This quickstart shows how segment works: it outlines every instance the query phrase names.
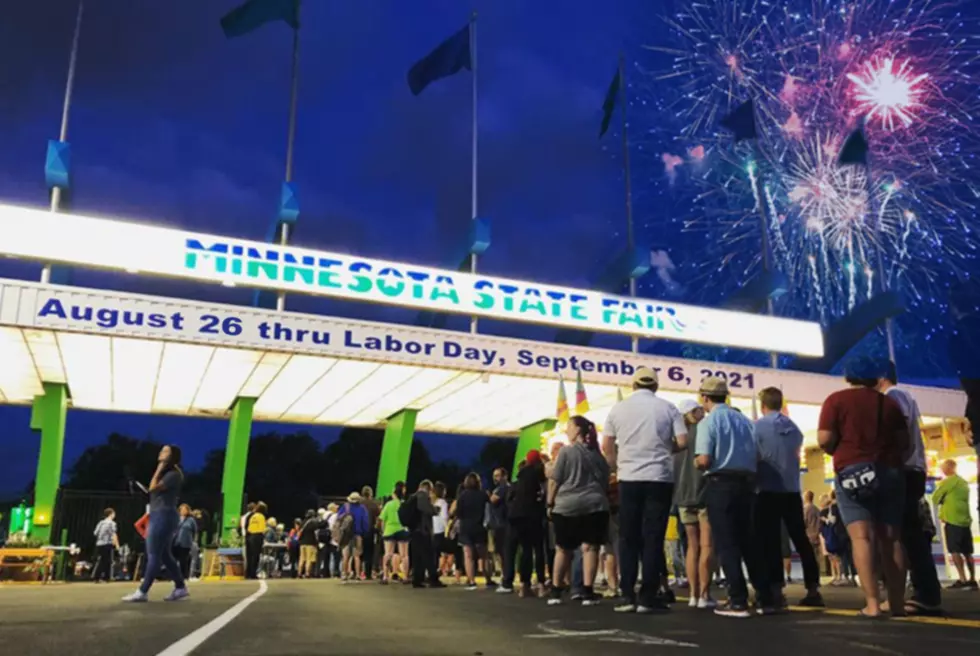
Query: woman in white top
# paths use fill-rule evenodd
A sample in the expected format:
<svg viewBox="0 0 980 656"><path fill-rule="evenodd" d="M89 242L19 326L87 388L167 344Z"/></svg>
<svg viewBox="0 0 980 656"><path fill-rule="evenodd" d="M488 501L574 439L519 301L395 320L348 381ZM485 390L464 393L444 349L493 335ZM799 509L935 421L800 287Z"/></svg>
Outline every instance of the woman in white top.
<svg viewBox="0 0 980 656"><path fill-rule="evenodd" d="M441 576L449 576L451 572L454 552L454 546L446 535L449 521L449 505L446 499L446 488L444 483L438 482L433 485L432 496L432 502L436 512L433 516L433 530L434 550L439 559L438 569Z"/></svg>

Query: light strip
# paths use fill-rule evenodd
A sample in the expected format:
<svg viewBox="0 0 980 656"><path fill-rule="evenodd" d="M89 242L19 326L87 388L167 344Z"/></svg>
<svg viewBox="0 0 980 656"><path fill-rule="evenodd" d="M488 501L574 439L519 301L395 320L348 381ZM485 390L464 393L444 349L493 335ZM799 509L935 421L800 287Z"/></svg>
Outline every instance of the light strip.
<svg viewBox="0 0 980 656"><path fill-rule="evenodd" d="M254 411L256 416L266 419L278 419L317 381L338 361L330 358L300 355L294 355L258 398Z"/></svg>
<svg viewBox="0 0 980 656"><path fill-rule="evenodd" d="M547 408L548 391L554 388L548 380L534 379L523 379L517 378L501 388L498 392L484 399L478 404L474 404L469 408L465 408L447 418L446 421L455 425L463 432L467 432L493 418L513 413L515 409L529 402L536 402L542 408Z"/></svg>
<svg viewBox="0 0 980 656"><path fill-rule="evenodd" d="M390 396L390 392L412 378L420 369L415 367L391 364L384 364L357 384L347 389L345 394L326 407L316 418L316 423L347 424L353 416L380 399L385 399ZM378 423L372 420L368 425Z"/></svg>
<svg viewBox="0 0 980 656"><path fill-rule="evenodd" d="M164 347L152 406L154 412L184 414L188 413L215 351L215 347L169 342Z"/></svg>
<svg viewBox="0 0 980 656"><path fill-rule="evenodd" d="M113 410L112 385L111 344L109 337L71 333L58 333L57 338L65 368L73 407L100 410Z"/></svg>
<svg viewBox="0 0 980 656"><path fill-rule="evenodd" d="M28 345L40 378L43 382L56 383L64 383L68 381L65 373L57 340L54 333L49 331L28 330L24 329L23 333Z"/></svg>
<svg viewBox="0 0 980 656"><path fill-rule="evenodd" d="M112 338L113 410L129 412L147 413L151 411L164 343L156 340L143 340L123 338Z"/></svg>
<svg viewBox="0 0 980 656"><path fill-rule="evenodd" d="M259 398L292 357L290 354L274 352L265 352L260 361L241 390L240 395L245 398Z"/></svg>
<svg viewBox="0 0 980 656"><path fill-rule="evenodd" d="M329 415L331 419L336 419L341 423L350 423L358 425L374 425L384 421L397 412L405 408L419 409L415 402L445 385L461 374L455 371L442 369L428 369L408 368L414 369L415 373L395 387L378 396L370 405L359 407L352 411L357 415L352 417L347 411L347 406L342 413L335 407L330 409ZM341 403L354 405L347 400L353 395L349 395Z"/></svg>
<svg viewBox="0 0 980 656"><path fill-rule="evenodd" d="M6 400L13 402L30 402L35 396L43 393L43 388L36 368L29 349L19 329L0 326L0 390Z"/></svg>
<svg viewBox="0 0 980 656"><path fill-rule="evenodd" d="M291 405L284 414L292 420L301 421L312 421L349 392L356 389L361 382L378 369L380 365L376 363L353 360L339 360L336 364Z"/></svg>
<svg viewBox="0 0 980 656"><path fill-rule="evenodd" d="M234 402L240 395L240 390L261 358L262 352L225 348L218 348L214 353L192 404L192 411L225 415Z"/></svg>
<svg viewBox="0 0 980 656"><path fill-rule="evenodd" d="M430 427L452 425L445 420L454 414L459 412L460 408L469 409L472 405L482 401L513 382L511 377L503 376L490 376L488 380L481 380L465 388L426 408L420 412L417 421L419 425Z"/></svg>

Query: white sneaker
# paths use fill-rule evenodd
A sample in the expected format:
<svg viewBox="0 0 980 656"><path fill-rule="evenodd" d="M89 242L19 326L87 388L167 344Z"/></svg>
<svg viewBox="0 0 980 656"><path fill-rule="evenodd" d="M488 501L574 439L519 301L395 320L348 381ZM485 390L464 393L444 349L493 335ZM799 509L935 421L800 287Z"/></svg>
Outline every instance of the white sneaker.
<svg viewBox="0 0 980 656"><path fill-rule="evenodd" d="M714 599L708 598L701 598L697 600L697 608L705 610L711 610L716 609L718 604Z"/></svg>
<svg viewBox="0 0 980 656"><path fill-rule="evenodd" d="M130 602L139 603L148 601L148 596L138 589L137 591L129 595L123 597L122 600L124 602Z"/></svg>
<svg viewBox="0 0 980 656"><path fill-rule="evenodd" d="M181 588L176 588L163 600L168 602L178 601L185 598L189 597L189 592L186 587Z"/></svg>
<svg viewBox="0 0 980 656"><path fill-rule="evenodd" d="M691 596L689 600L689 607L694 608L698 608L699 606L699 599L693 596Z"/></svg>
<svg viewBox="0 0 980 656"><path fill-rule="evenodd" d="M512 594L514 591L513 587L509 588L501 585L502 586L497 587L496 592L498 594Z"/></svg>

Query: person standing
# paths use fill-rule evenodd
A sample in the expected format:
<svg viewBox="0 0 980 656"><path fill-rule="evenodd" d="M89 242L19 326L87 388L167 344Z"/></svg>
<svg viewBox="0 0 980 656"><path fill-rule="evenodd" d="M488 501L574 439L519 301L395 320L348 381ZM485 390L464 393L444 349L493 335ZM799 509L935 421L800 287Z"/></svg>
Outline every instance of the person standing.
<svg viewBox="0 0 980 656"><path fill-rule="evenodd" d="M819 572L825 569L822 564L824 560L823 553L821 546L821 521L820 510L814 502L815 496L813 491L808 490L803 493L803 515L807 538L814 553L817 559Z"/></svg>
<svg viewBox="0 0 980 656"><path fill-rule="evenodd" d="M367 533L364 537L364 561L362 575L362 579L371 580L377 567L378 556L381 552L378 548L378 537L379 519L382 508L379 502L374 497L374 489L369 486L364 486L361 492L363 504L368 513L369 521L369 528Z"/></svg>
<svg viewBox="0 0 980 656"><path fill-rule="evenodd" d="M538 586L543 586L545 579L544 521L546 516L546 506L544 490L546 479L540 452L532 449L526 455L524 464L518 472L517 479L511 488L508 503L508 515L507 548L505 562L505 570L501 586L512 590L518 549L520 549L520 562L519 569L522 586L519 594L523 599L532 595L532 566L536 568Z"/></svg>
<svg viewBox="0 0 980 656"><path fill-rule="evenodd" d="M297 570L299 578L313 578L317 559L317 537L316 532L319 525L315 510L309 509L306 513L299 532L299 546L300 552Z"/></svg>
<svg viewBox="0 0 980 656"><path fill-rule="evenodd" d="M659 387L656 372L646 367L638 367L633 376L633 394L614 406L606 419L603 450L611 470L617 475L619 496L621 590L624 598L623 603L615 607L615 612L636 612L645 613L669 610L668 606L658 594L664 560L664 538L672 502L674 482L673 455L687 446L686 426L680 411L671 403L655 395ZM641 553L643 566L643 581L638 597L636 591Z"/></svg>
<svg viewBox="0 0 980 656"><path fill-rule="evenodd" d="M370 516L368 511L362 503L362 496L356 490L348 496L347 501L341 508L338 514L338 521L342 523L346 522L345 517L350 517L351 540L342 548L343 566L343 572L345 580L353 581L364 577L363 568L364 545L366 536L370 533Z"/></svg>
<svg viewBox="0 0 980 656"><path fill-rule="evenodd" d="M428 579L430 589L446 587L440 580L434 551L433 528L433 520L436 510L432 503L432 482L424 479L415 494L407 500L400 509L399 518L403 525L411 531L409 556L412 570L412 588L425 588L424 580Z"/></svg>
<svg viewBox="0 0 980 656"><path fill-rule="evenodd" d="M713 611L718 615L740 618L750 618L747 584L743 572L744 561L757 596L757 611L761 614L769 614L774 611L772 589L753 534L752 516L755 497L758 448L751 421L727 404L728 390L727 381L709 376L701 382L700 391L702 403L708 415L698 426L695 450L696 464L705 474L705 501L716 551L726 578L729 596L728 602Z"/></svg>
<svg viewBox="0 0 980 656"><path fill-rule="evenodd" d="M115 551L119 549L118 530L115 520L115 512L113 508L105 508L104 513L104 518L98 522L94 531L94 535L96 539L97 560L92 577L95 582L104 581L108 583L111 579L111 574Z"/></svg>
<svg viewBox="0 0 980 656"><path fill-rule="evenodd" d="M257 579L261 557L263 549L265 532L267 528L267 520L268 506L260 501L255 504L254 510L250 513L245 535L245 557L246 567L245 578L250 579ZM297 561L292 560L294 568Z"/></svg>
<svg viewBox="0 0 980 656"><path fill-rule="evenodd" d="M689 606L704 609L714 609L717 605L710 593L712 568L714 559L711 530L704 498L705 483L703 473L695 466L695 448L689 443L687 448L674 456L674 470L676 482L674 500L687 539L686 570L690 592ZM678 409L683 415L688 435L695 437L698 425L705 417L704 410L697 401L687 399L678 404Z"/></svg>
<svg viewBox="0 0 980 656"><path fill-rule="evenodd" d="M897 617L905 615L905 556L899 540L905 507L905 477L902 468L912 446L905 418L899 405L894 399L879 392L877 388L882 372L875 361L863 356L847 362L844 377L851 387L834 393L827 397L821 409L818 427L818 443L825 452L833 456L835 475L834 485L840 513L850 539L852 559L865 594L866 604L859 614L864 617L879 617L889 612ZM878 579L875 573L876 551L880 562L888 593L888 609L881 608L878 593Z"/></svg>
<svg viewBox="0 0 980 656"><path fill-rule="evenodd" d="M394 486L392 496L384 506L379 517L384 545L384 553L381 566L381 583L386 584L393 580L402 580L407 582L408 578L410 532L401 523L399 516L399 511L406 494L406 487L404 481L397 481Z"/></svg>
<svg viewBox="0 0 980 656"><path fill-rule="evenodd" d="M190 579L191 555L192 548L197 538L197 523L191 512L189 505L183 503L179 508L180 519L173 547L173 552L181 569L182 574L185 580Z"/></svg>
<svg viewBox="0 0 980 656"><path fill-rule="evenodd" d="M505 468L496 468L493 473L494 487L490 495L489 518L489 525L493 546L493 556L500 573L507 571L506 556L507 530L508 526L507 513L507 499L510 486L509 476ZM497 593L508 593L512 591L502 584L497 589Z"/></svg>
<svg viewBox="0 0 980 656"><path fill-rule="evenodd" d="M772 586L774 598L781 608L787 605L782 591L785 581L784 576L783 559L788 557L782 547L784 526L787 542L791 540L801 560L807 593L798 605L808 607L821 607L825 604L819 591L819 569L807 530L800 493L800 455L803 444L803 434L794 422L782 413L783 397L781 389L770 387L762 390L759 395L763 416L755 423L754 430L759 452L757 475L758 493L756 497L755 514L756 530L765 564L767 577Z"/></svg>
<svg viewBox="0 0 980 656"><path fill-rule="evenodd" d="M163 565L170 572L175 585L174 589L164 600L175 601L189 597L184 578L171 550L177 530L179 518L177 508L177 503L184 478L181 468L181 450L175 444L162 447L158 457L158 465L149 485L149 523L146 536L146 550L147 562L145 574L140 587L137 591L122 598L126 602L148 602L148 594Z"/></svg>
<svg viewBox="0 0 980 656"><path fill-rule="evenodd" d="M932 554L931 541L923 529L919 514L920 502L925 497L927 472L925 446L920 427L921 417L917 402L907 389L897 384L897 374L894 362L887 360L879 364L882 372L878 380L877 389L898 403L904 417L911 444L903 469L905 481L904 510L902 522L901 541L904 547L913 590L912 596L905 604L905 611L910 614L938 616L943 615L941 604L941 587Z"/></svg>
<svg viewBox="0 0 980 656"><path fill-rule="evenodd" d="M973 559L973 538L971 528L972 523L969 505L969 484L956 473L956 463L952 460L946 460L942 465L944 479L937 487L932 496L932 500L940 508L940 520L943 526L946 548L950 554L958 574L958 579L949 587L953 589L964 588L974 590L978 590Z"/></svg>
<svg viewBox="0 0 980 656"><path fill-rule="evenodd" d="M487 514L488 496L481 487L479 475L472 472L465 476L462 490L452 505L449 514L460 521L459 542L463 546L465 572L467 581L466 589L471 592L478 589L475 577L478 561L482 560L486 563L487 532L484 522ZM489 572L485 572L488 582L492 580Z"/></svg>

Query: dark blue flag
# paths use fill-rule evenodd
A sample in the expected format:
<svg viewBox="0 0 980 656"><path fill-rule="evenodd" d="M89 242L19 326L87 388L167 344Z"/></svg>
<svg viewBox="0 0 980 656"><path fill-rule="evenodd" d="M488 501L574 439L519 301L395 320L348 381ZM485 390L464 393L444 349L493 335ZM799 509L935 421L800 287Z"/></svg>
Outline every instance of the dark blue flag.
<svg viewBox="0 0 980 656"><path fill-rule="evenodd" d="M736 143L745 140L751 140L756 139L758 135L755 117L753 100L749 99L737 107L728 115L722 119L721 126L732 132Z"/></svg>
<svg viewBox="0 0 980 656"><path fill-rule="evenodd" d="M299 0L249 0L224 16L221 20L221 26L226 37L231 38L244 35L258 28L267 23L282 20L295 29L299 29Z"/></svg>
<svg viewBox="0 0 980 656"><path fill-rule="evenodd" d="M436 80L454 75L464 68L472 71L472 60L470 44L470 25L468 25L443 42L426 56L414 64L409 71L407 77L410 89L414 95L418 95L430 84Z"/></svg>
<svg viewBox="0 0 980 656"><path fill-rule="evenodd" d="M600 139L607 131L613 114L617 104L620 89L621 79L621 72L618 66L616 72L608 88L607 93L602 108L604 112L599 135Z"/></svg>

